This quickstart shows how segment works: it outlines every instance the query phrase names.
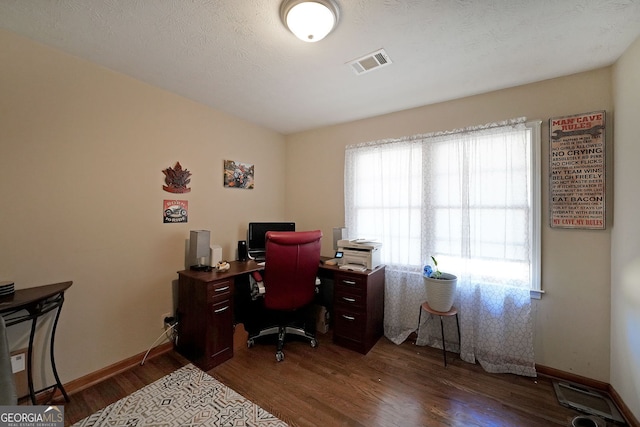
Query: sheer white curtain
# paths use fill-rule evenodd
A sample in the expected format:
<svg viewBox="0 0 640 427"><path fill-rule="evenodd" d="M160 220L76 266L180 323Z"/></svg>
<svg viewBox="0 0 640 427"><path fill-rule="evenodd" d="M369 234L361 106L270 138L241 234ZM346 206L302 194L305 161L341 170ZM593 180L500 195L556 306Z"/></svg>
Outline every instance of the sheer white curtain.
<svg viewBox="0 0 640 427"><path fill-rule="evenodd" d="M442 346L439 322L423 317L422 325L418 325L419 307L426 297L421 271L432 255L438 259L440 269L458 276L458 289L455 303L459 310L462 340L459 347L454 319L444 327L447 350L460 351L462 359L471 362L479 361L487 371L535 376L530 295L533 270L532 237L533 206L531 194L531 135L522 118L507 122L448 132L347 146L345 154L345 221L350 238L375 238L382 242L381 256L386 269L384 330L387 337L398 344L418 329L418 345Z"/></svg>

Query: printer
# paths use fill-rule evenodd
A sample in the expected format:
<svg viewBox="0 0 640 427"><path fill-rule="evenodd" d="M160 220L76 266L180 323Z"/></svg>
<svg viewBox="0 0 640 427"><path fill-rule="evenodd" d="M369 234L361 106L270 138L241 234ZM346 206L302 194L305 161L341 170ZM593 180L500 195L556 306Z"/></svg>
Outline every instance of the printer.
<svg viewBox="0 0 640 427"><path fill-rule="evenodd" d="M344 253L341 259L339 269L355 270L374 269L381 264L380 257L380 249L382 245L380 242L363 239L357 239L353 240L338 240L337 244L338 248L338 252Z"/></svg>

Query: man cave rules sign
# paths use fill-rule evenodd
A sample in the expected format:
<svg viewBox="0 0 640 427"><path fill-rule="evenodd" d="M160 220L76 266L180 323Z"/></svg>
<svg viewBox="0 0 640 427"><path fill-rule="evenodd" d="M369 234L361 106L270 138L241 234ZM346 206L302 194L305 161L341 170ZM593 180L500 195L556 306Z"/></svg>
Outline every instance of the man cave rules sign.
<svg viewBox="0 0 640 427"><path fill-rule="evenodd" d="M550 119L550 192L549 196L550 208L550 227L555 228L605 229L605 110L596 112Z"/></svg>

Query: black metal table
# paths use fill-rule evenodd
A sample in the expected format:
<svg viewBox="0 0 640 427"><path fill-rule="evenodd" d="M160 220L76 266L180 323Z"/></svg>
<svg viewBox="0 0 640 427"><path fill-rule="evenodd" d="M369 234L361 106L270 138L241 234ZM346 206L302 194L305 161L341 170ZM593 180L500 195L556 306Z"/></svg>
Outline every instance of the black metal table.
<svg viewBox="0 0 640 427"><path fill-rule="evenodd" d="M64 302L64 293L73 283L69 281L59 283L17 290L11 295L0 297L0 313L5 319L7 327L31 320L31 328L27 356L27 372L29 391L32 403L36 405L36 394L46 390L58 388L67 402L70 400L59 378L55 364L54 349L55 334L62 306ZM55 319L52 326L50 345L50 361L56 384L34 391L32 371L33 345L37 322L38 318L56 309Z"/></svg>

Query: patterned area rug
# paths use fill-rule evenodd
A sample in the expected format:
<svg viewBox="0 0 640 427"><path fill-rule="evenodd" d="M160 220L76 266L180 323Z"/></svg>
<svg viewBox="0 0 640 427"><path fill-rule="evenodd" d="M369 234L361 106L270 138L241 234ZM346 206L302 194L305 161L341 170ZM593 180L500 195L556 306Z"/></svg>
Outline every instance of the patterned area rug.
<svg viewBox="0 0 640 427"><path fill-rule="evenodd" d="M152 426L177 426L266 427L287 427L286 423L245 398L196 367L189 364L97 412L77 423L73 426L129 426L133 427Z"/></svg>

